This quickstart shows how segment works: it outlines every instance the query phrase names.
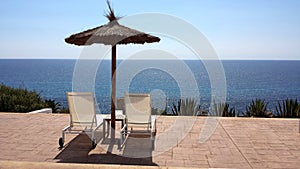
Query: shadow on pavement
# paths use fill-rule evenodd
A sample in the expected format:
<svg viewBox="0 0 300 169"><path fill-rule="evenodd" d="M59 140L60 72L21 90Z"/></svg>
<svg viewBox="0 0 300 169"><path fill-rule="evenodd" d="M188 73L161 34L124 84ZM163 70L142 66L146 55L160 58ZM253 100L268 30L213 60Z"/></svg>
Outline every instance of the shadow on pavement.
<svg viewBox="0 0 300 169"><path fill-rule="evenodd" d="M152 162L152 150L149 146L150 142L144 140L146 138L140 139L129 137L126 142L122 150L117 152L120 154L114 154L107 150L102 148L105 146L99 145L94 149L91 148L91 141L89 137L85 134L78 135L66 145L61 151L54 159L57 163L78 163L101 164L111 164L134 165L139 165L156 166L158 165ZM109 147L117 147L117 144L107 145L111 143L110 139L104 139L98 139L98 144L104 144ZM96 135L102 135L101 133Z"/></svg>

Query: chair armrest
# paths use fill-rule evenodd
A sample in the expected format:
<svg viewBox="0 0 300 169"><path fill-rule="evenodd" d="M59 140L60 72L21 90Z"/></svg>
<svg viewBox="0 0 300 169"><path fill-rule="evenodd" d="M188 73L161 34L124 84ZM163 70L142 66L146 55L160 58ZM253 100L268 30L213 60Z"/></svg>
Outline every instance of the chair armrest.
<svg viewBox="0 0 300 169"><path fill-rule="evenodd" d="M100 123L100 124L96 126L97 127L92 130L95 131L99 128L99 127L103 125L103 123Z"/></svg>
<svg viewBox="0 0 300 169"><path fill-rule="evenodd" d="M64 132L70 129L72 127L70 125L68 126L61 130Z"/></svg>
<svg viewBox="0 0 300 169"><path fill-rule="evenodd" d="M151 132L155 132L156 134L156 117L157 116L153 115L151 117Z"/></svg>
<svg viewBox="0 0 300 169"><path fill-rule="evenodd" d="M126 130L127 124L124 124L124 125L120 131L120 133L124 132Z"/></svg>

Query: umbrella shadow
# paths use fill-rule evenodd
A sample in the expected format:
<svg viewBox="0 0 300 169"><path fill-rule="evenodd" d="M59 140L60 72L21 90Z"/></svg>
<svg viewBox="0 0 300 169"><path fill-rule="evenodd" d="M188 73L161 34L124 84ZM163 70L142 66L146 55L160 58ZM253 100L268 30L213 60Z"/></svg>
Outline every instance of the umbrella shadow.
<svg viewBox="0 0 300 169"><path fill-rule="evenodd" d="M86 163L87 161L88 156L89 152L93 150L90 137L86 134L82 133L84 134L80 134L75 137L65 145L63 149L60 149L60 153L54 158L55 161L59 163ZM99 144L99 143L102 138L97 138L96 142ZM101 136L103 135L97 132L95 133L97 136Z"/></svg>
<svg viewBox="0 0 300 169"><path fill-rule="evenodd" d="M145 136L129 135L127 138L124 146L122 155L126 157L137 158L147 158L152 157L152 146L150 137Z"/></svg>
<svg viewBox="0 0 300 169"><path fill-rule="evenodd" d="M153 166L157 166L157 164L153 162L152 157L152 146L151 141L149 137L137 137L129 136L126 140L125 144L121 150L119 150L119 155L110 153L111 152L110 148L113 147L117 147L117 144L110 144L105 154L93 154L89 156L89 162L100 164L111 164L132 165L138 165ZM105 145L110 140L108 139L106 139Z"/></svg>
<svg viewBox="0 0 300 169"><path fill-rule="evenodd" d="M78 135L65 146L61 151L54 159L58 163L78 163L101 164L111 164L134 165L139 165L156 166L158 165L152 162L152 149L148 149L142 142L146 140L140 139L134 139L130 137L127 139L126 143L121 151L118 152L121 154L113 154L110 149L113 147L117 147L116 141L112 141L107 137L103 143L103 138L96 139L99 145L94 149L91 148L91 141L87 134L83 134ZM102 143L109 147L107 149L103 149ZM97 134L98 136L101 135L102 137L102 134Z"/></svg>

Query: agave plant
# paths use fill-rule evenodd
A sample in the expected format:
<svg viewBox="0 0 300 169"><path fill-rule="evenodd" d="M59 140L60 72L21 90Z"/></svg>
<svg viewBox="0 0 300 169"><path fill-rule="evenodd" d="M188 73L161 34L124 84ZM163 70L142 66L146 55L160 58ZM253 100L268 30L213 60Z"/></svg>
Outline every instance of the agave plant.
<svg viewBox="0 0 300 169"><path fill-rule="evenodd" d="M185 100L181 100L181 107L179 113L180 116L192 116L196 115L197 109L197 103L196 99L190 98L186 98Z"/></svg>
<svg viewBox="0 0 300 169"><path fill-rule="evenodd" d="M172 115L179 115L180 110L181 106L181 100L180 98L177 102L177 104L173 103L171 108L172 112Z"/></svg>
<svg viewBox="0 0 300 169"><path fill-rule="evenodd" d="M246 115L250 117L267 117L266 110L267 112L267 105L269 104L264 101L266 100L256 99L254 101L253 99L250 105L246 107Z"/></svg>
<svg viewBox="0 0 300 169"><path fill-rule="evenodd" d="M196 115L197 111L197 103L196 99L192 98L185 98L187 99L182 100L184 99L179 99L177 103L178 104L174 104L173 102L172 111L173 115L186 116L192 116Z"/></svg>
<svg viewBox="0 0 300 169"><path fill-rule="evenodd" d="M211 107L210 108L210 112L209 110L210 116L222 116L222 114L224 107L225 104L223 103L218 103L215 101L213 101L213 103Z"/></svg>
<svg viewBox="0 0 300 169"><path fill-rule="evenodd" d="M212 113L211 115L215 116L230 117L235 117L236 113L235 112L235 108L230 108L228 103L214 103L211 109L211 113Z"/></svg>
<svg viewBox="0 0 300 169"><path fill-rule="evenodd" d="M287 97L287 99L281 102L281 104L279 101L277 107L276 105L276 110L279 116L282 117L295 118L300 117L300 105L297 100L298 99L293 100L295 99L288 99Z"/></svg>
<svg viewBox="0 0 300 169"><path fill-rule="evenodd" d="M235 117L236 116L236 112L234 107L230 108L228 103L225 103L222 114L222 117Z"/></svg>

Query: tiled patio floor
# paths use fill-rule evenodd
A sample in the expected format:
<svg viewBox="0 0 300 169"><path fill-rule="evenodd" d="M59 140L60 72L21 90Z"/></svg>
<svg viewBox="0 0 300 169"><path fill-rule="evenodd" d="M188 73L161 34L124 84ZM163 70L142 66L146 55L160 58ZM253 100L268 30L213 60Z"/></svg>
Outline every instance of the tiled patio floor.
<svg viewBox="0 0 300 169"><path fill-rule="evenodd" d="M299 119L276 119L240 118L231 118L209 119L205 117L172 117L160 116L157 120L157 134L155 142L156 146L154 151L151 150L150 142L148 138L142 138L130 137L121 151L117 149L117 144L113 144L110 139L102 139L102 127L97 135L99 142L96 148L92 150L90 145L90 141L88 135L67 135L66 146L60 150L58 146L58 138L60 137L62 128L68 125L69 119L69 115L49 114L18 114L0 113L0 161L24 161L37 162L70 163L110 164L179 167L220 168L300 168L300 144Z"/></svg>

